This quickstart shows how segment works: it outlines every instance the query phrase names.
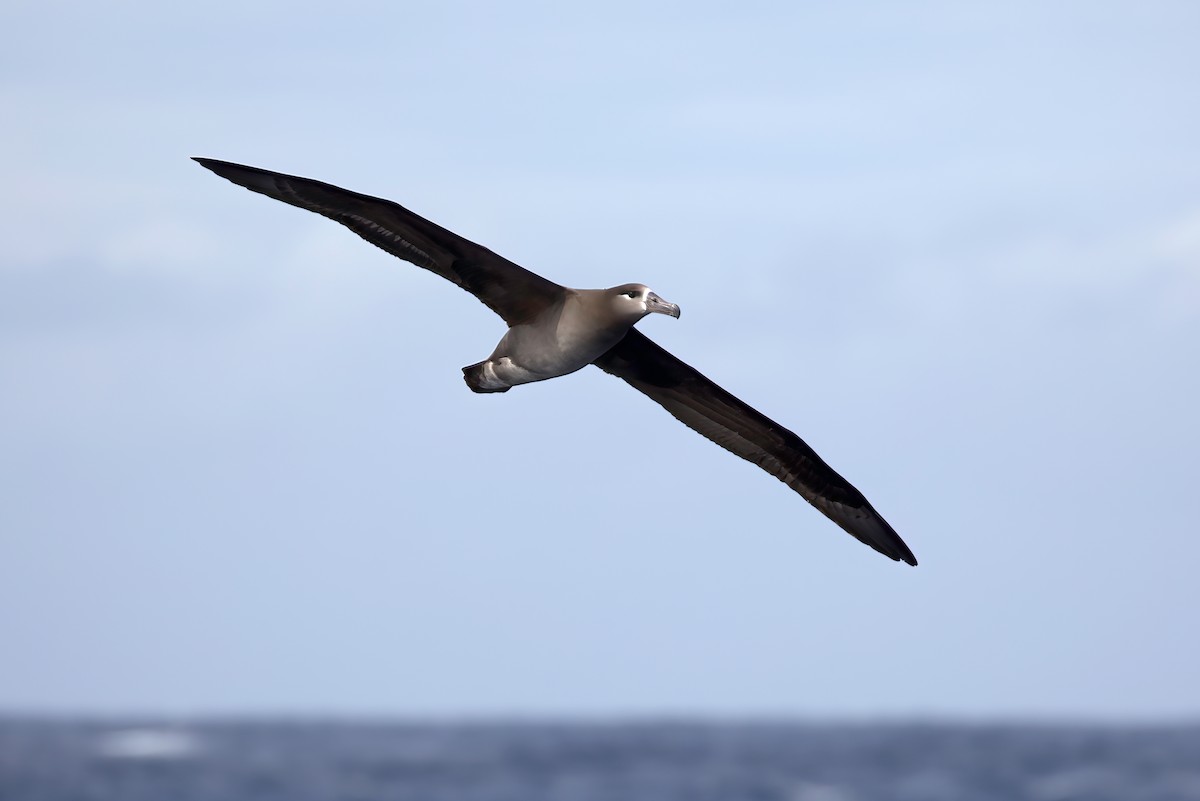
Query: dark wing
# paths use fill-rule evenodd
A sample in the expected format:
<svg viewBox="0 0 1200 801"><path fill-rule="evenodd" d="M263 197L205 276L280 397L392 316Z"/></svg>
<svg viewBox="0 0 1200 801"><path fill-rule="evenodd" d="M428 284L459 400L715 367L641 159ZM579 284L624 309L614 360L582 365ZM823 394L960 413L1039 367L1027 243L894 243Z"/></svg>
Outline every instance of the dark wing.
<svg viewBox="0 0 1200 801"><path fill-rule="evenodd" d="M888 557L916 566L914 555L888 523L872 507L864 496L829 466L802 439L733 396L632 328L623 340L594 362L601 369L621 378L659 404L686 425L731 452L756 464L785 483L854 537Z"/></svg>
<svg viewBox="0 0 1200 801"><path fill-rule="evenodd" d="M457 235L409 211L396 203L347 190L318 181L206 158L194 158L198 163L217 174L246 188L300 208L318 213L344 225L369 242L396 256L438 274L470 292L505 320L510 326L529 322L545 309L560 301L565 292L564 288L501 257L489 250Z"/></svg>

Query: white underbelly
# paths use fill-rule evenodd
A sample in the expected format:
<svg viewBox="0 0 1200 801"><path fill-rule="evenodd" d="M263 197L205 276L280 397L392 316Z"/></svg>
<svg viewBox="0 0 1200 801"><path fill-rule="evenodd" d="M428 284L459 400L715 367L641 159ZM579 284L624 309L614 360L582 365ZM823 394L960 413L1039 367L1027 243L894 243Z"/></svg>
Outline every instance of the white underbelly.
<svg viewBox="0 0 1200 801"><path fill-rule="evenodd" d="M623 334L595 338L588 341L569 341L512 328L502 340L486 364L484 371L488 378L508 386L539 381L566 375L576 371L591 363L615 344Z"/></svg>

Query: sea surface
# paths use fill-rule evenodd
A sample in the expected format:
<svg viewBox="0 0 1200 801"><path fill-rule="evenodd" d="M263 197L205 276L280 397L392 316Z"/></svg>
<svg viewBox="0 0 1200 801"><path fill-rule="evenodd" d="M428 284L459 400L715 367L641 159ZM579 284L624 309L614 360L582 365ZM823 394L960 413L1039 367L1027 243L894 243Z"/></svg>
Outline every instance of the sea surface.
<svg viewBox="0 0 1200 801"><path fill-rule="evenodd" d="M454 801L980 801L1061 800L1200 801L1200 725L1138 727L1027 725L728 723L411 724L331 722L242 722L84 721L0 718L0 801Z"/></svg>

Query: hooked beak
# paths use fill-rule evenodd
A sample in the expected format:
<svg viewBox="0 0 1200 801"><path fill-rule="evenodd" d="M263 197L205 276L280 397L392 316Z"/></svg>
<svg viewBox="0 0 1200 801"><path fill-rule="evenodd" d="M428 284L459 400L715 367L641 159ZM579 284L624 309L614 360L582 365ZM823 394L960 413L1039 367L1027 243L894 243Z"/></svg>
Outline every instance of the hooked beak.
<svg viewBox="0 0 1200 801"><path fill-rule="evenodd" d="M653 292L649 292L646 298L647 311L649 312L666 314L675 318L680 318L680 307L676 304L667 302Z"/></svg>

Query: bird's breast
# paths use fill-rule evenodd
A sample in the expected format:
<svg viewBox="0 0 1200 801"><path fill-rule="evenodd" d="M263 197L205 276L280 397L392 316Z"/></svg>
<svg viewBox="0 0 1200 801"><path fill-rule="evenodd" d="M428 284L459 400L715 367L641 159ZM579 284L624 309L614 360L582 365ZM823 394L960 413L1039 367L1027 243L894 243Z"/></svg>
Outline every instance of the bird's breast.
<svg viewBox="0 0 1200 801"><path fill-rule="evenodd" d="M628 328L597 327L590 320L581 319L569 305L531 324L510 327L491 358L495 363L505 359L513 378L522 377L521 383L560 376L576 371L592 362L621 340Z"/></svg>

